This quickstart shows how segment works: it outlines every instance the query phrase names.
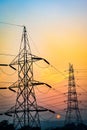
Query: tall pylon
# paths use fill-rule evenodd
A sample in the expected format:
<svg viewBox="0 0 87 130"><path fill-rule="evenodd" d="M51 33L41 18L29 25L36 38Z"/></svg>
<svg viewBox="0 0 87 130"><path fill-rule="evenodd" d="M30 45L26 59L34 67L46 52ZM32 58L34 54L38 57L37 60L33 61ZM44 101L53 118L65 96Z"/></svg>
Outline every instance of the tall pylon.
<svg viewBox="0 0 87 130"><path fill-rule="evenodd" d="M75 81L74 72L73 65L71 64L69 64L69 72L68 87L68 94L67 107L65 119L65 126L67 124L71 124L72 123L77 124L82 123L82 120L79 108L78 103L78 101L76 89L76 85Z"/></svg>
<svg viewBox="0 0 87 130"><path fill-rule="evenodd" d="M37 85L45 85L50 88L52 87L46 83L41 82L34 80L33 65L33 63L40 60L44 60L47 64L50 64L46 59L36 56L31 53L31 51L29 43L27 33L25 25L23 28L23 31L19 53L9 65L12 68L16 70L17 68L18 70L18 81L17 81L7 88L14 92L17 92L16 103L13 107L12 107L6 112L3 114L10 116L12 115L13 117L13 122L16 129L23 127L28 126L32 128L34 127L38 127L38 130L41 128L40 123L39 112L48 111L54 113L52 110L48 109L45 108L37 105L37 99L36 101L35 91L34 87ZM9 66L6 64L0 64L2 66Z"/></svg>

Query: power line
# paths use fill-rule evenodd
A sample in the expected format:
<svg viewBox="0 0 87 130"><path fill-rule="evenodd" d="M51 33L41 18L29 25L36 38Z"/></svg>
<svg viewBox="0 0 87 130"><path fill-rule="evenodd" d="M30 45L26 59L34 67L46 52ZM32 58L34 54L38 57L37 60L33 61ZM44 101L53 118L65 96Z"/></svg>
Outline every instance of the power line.
<svg viewBox="0 0 87 130"><path fill-rule="evenodd" d="M14 75L17 71L16 69L15 72L11 73L12 74L5 72L7 71L2 71L4 70L0 68L1 72L5 74L10 76Z"/></svg>
<svg viewBox="0 0 87 130"><path fill-rule="evenodd" d="M42 100L47 99L51 98L49 99L53 98L57 97L56 98L65 96L63 95L57 95L59 94L56 95L47 97L41 98Z"/></svg>
<svg viewBox="0 0 87 130"><path fill-rule="evenodd" d="M56 68L56 67L52 65L50 66L56 70L56 71L66 78L68 78L65 74Z"/></svg>
<svg viewBox="0 0 87 130"><path fill-rule="evenodd" d="M63 101L57 101L58 99L59 98L55 97L53 98L49 99L51 98L47 99L42 99L42 102L47 102L45 101L49 102L47 101L53 101L53 100L57 102L65 102Z"/></svg>
<svg viewBox="0 0 87 130"><path fill-rule="evenodd" d="M13 26L24 27L23 25L19 25L17 24L11 23L0 21L0 24L5 24Z"/></svg>
<svg viewBox="0 0 87 130"><path fill-rule="evenodd" d="M77 86L81 88L86 94L87 92L87 91L79 85L77 83Z"/></svg>
<svg viewBox="0 0 87 130"><path fill-rule="evenodd" d="M17 55L8 54L0 53L0 55L9 56L15 56Z"/></svg>
<svg viewBox="0 0 87 130"><path fill-rule="evenodd" d="M0 82L1 83L15 83L13 82L7 82L4 81Z"/></svg>
<svg viewBox="0 0 87 130"><path fill-rule="evenodd" d="M40 53L34 41L28 32L30 38L32 42L35 47L35 48L37 51L39 55Z"/></svg>
<svg viewBox="0 0 87 130"><path fill-rule="evenodd" d="M43 94L47 94L51 89L49 88L46 92L40 91L36 86L36 88L38 91L39 92Z"/></svg>

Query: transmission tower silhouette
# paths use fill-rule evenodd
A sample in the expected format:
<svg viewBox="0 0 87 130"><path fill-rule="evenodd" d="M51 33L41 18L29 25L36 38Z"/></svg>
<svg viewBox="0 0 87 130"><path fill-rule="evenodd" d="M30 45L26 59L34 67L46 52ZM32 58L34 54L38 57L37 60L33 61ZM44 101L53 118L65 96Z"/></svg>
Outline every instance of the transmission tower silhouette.
<svg viewBox="0 0 87 130"><path fill-rule="evenodd" d="M76 89L76 85L75 81L74 72L73 65L71 64L69 64L69 72L68 87L68 94L67 107L65 119L65 125L68 124L74 123L77 124L82 123L82 120L79 108L78 103L78 101Z"/></svg>
<svg viewBox="0 0 87 130"><path fill-rule="evenodd" d="M45 85L50 88L52 87L46 83L41 82L34 80L33 65L33 63L37 61L42 60L48 64L50 64L46 59L36 56L31 53L31 51L29 43L27 33L25 25L23 28L23 31L19 53L9 65L5 64L0 64L0 66L9 66L13 69L15 70L18 69L18 81L17 81L7 88L14 92L17 92L16 103L16 104L3 114L10 116L13 116L13 122L16 129L23 127L28 126L32 128L34 127L38 127L38 130L41 128L40 121L39 112L49 111L50 112L55 113L55 112L49 109L37 105L37 101L36 99L34 87L37 85ZM0 88L1 89L6 89L4 88Z"/></svg>

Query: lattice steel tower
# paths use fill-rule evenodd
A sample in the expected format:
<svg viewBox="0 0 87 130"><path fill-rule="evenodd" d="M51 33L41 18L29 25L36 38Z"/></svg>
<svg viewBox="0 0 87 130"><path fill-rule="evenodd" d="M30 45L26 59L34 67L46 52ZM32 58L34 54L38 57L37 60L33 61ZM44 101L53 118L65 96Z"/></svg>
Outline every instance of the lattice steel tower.
<svg viewBox="0 0 87 130"><path fill-rule="evenodd" d="M48 65L49 63L49 62L43 58L36 56L32 54L31 53L31 52L27 35L26 27L24 25L23 30L23 31L21 43L19 53L16 57L9 65L10 67L14 69L18 68L18 81L13 84L9 87L9 89L15 92L17 92L16 102L15 106L14 106L11 108L6 112L4 114L9 116L13 115L14 124L16 129L22 127L28 126L32 128L34 127L38 127L38 130L39 130L40 126L40 123L39 112L48 111L55 113L52 110L48 109L45 108L37 105L37 103L34 88L37 85L45 85L51 88L51 86L45 83L34 80L33 73L33 63L39 60L44 60ZM1 64L1 66L8 66L5 64Z"/></svg>
<svg viewBox="0 0 87 130"><path fill-rule="evenodd" d="M78 103L78 101L76 89L76 85L75 81L74 72L73 65L71 64L69 64L69 73L68 88L68 94L67 107L65 119L65 125L68 124L74 123L77 124L82 123L82 120L79 108Z"/></svg>

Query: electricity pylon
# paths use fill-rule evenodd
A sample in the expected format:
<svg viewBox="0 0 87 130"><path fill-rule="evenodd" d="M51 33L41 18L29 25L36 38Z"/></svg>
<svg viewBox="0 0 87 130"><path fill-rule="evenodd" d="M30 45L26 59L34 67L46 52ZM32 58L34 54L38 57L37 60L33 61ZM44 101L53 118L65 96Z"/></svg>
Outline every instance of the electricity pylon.
<svg viewBox="0 0 87 130"><path fill-rule="evenodd" d="M16 92L16 89L14 88L17 88L17 91L16 104L6 112L4 114L9 116L13 115L13 121L16 129L22 127L28 126L32 128L34 127L38 127L38 130L39 130L40 126L40 123L39 112L48 111L55 113L52 110L48 109L45 108L37 105L37 103L35 93L34 87L37 85L45 85L51 88L51 86L45 83L37 81L34 80L33 73L33 63L40 60L44 60L48 65L49 63L49 62L43 58L36 56L31 53L31 49L30 48L27 33L25 25L23 28L23 31L19 53L16 57L9 65L12 68L16 70L16 67L13 66L18 66L18 81L13 84L10 86L8 88L13 91ZM2 66L7 66L7 64L0 64Z"/></svg>
<svg viewBox="0 0 87 130"><path fill-rule="evenodd" d="M78 103L78 101L76 89L76 85L75 81L74 72L73 65L71 64L69 64L69 72L68 87L68 94L67 107L65 119L65 125L68 124L74 123L77 124L82 123L82 120L79 108Z"/></svg>

